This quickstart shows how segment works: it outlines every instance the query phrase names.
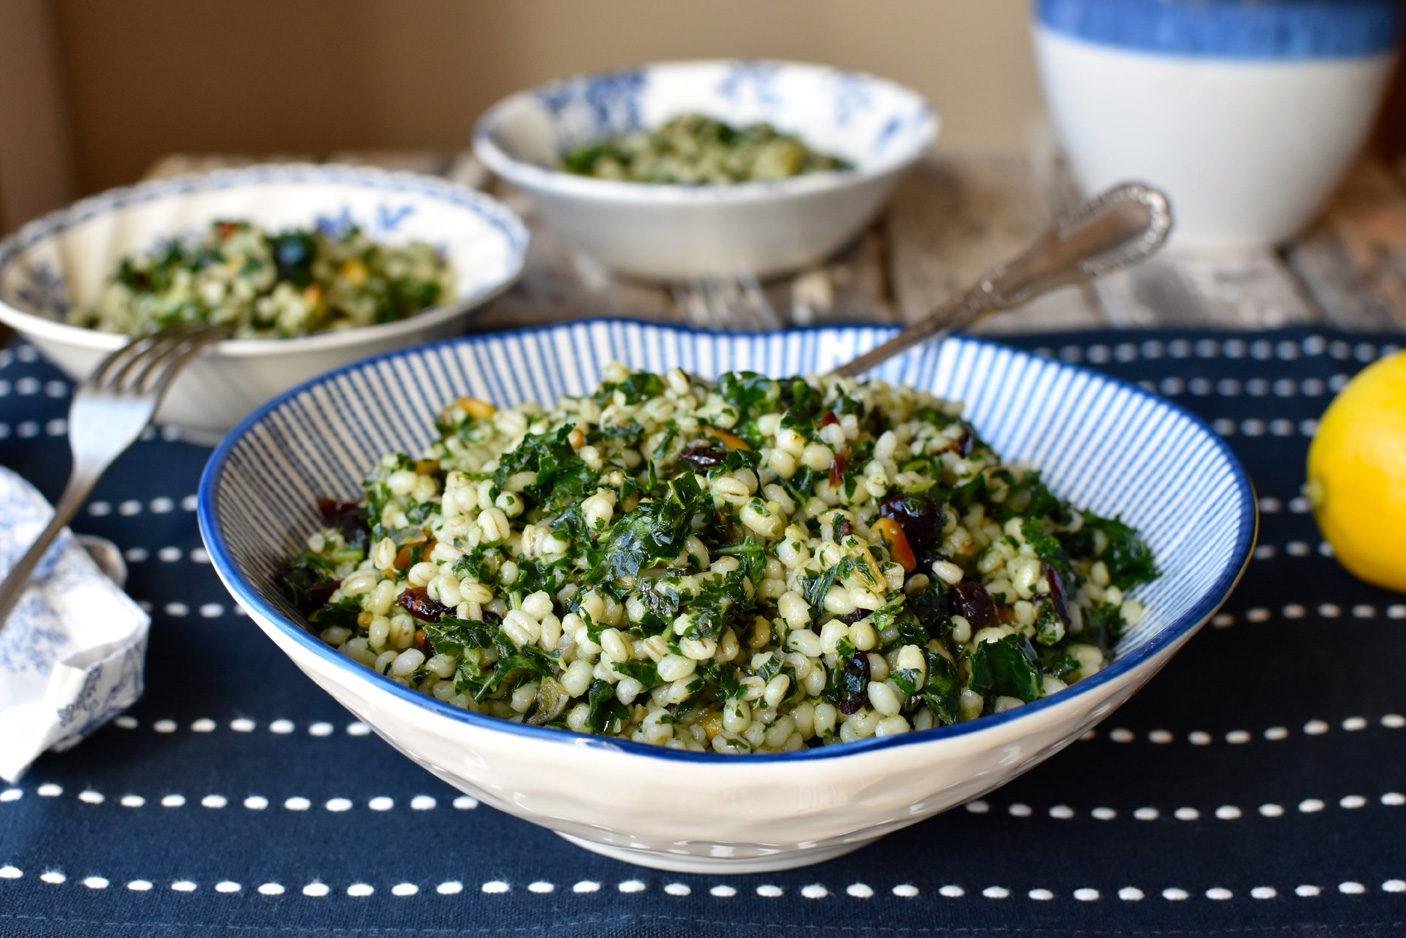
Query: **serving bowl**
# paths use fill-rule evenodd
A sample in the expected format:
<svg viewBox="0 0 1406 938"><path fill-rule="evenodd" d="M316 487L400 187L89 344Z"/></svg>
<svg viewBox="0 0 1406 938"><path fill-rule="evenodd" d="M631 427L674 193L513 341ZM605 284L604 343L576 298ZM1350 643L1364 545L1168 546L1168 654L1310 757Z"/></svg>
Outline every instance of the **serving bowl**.
<svg viewBox="0 0 1406 938"><path fill-rule="evenodd" d="M878 212L903 172L932 145L939 120L922 96L892 82L864 74L814 65L764 61L702 61L657 64L578 76L515 94L496 104L477 121L473 136L474 153L494 172L525 191L544 220L566 240L609 267L625 274L652 280L677 280L704 275L749 272L765 277L817 263L849 240ZM799 136L809 148L846 159L854 168L775 181L703 186L663 185L605 180L572 174L559 169L561 156L581 145L623 133L660 126L671 117L695 111L736 126L764 121Z"/></svg>
<svg viewBox="0 0 1406 938"><path fill-rule="evenodd" d="M1402 5L1392 0L1269 0L1205 3L1151 0L1035 0L1031 27L1037 70L1052 122L1080 187L1092 194L1129 177L1153 181L1169 195L1178 212L1170 246L1197 252L1258 249L1287 240L1308 225L1335 188L1370 134L1393 68Z"/></svg>
<svg viewBox="0 0 1406 938"><path fill-rule="evenodd" d="M93 303L122 256L155 249L171 239L201 233L215 220L248 220L273 230L316 225L335 232L353 223L384 244L427 241L442 250L454 273L452 300L401 321L285 339L228 340L214 344L177 377L155 420L178 428L186 439L214 443L258 405L313 376L367 356L456 334L469 312L510 286L523 267L529 237L515 214L489 197L439 179L352 166L283 164L260 166L179 177L111 190L35 220L0 243L0 321L13 328L76 380L88 375L101 359L128 341L127 337L67 324L67 310Z"/></svg>
<svg viewBox="0 0 1406 938"><path fill-rule="evenodd" d="M576 844L630 862L671 870L750 872L789 868L826 860L997 787L1066 746L1128 698L1214 613L1240 575L1253 543L1257 517L1250 483L1230 450L1199 419L1140 389L1077 368L975 339L952 338L887 363L875 375L968 402L968 419L1004 458L1033 460L1057 495L1105 515L1120 515L1147 539L1163 576L1135 592L1147 612L1122 638L1109 668L1024 707L953 726L790 753L737 756L684 752L508 722L456 709L384 679L320 641L275 585L276 568L322 526L318 498L358 499L361 479L385 451L417 452L435 438L434 417L444 404L466 394L504 406L593 391L602 366L613 359L656 371L675 366L705 376L742 368L778 375L826 371L893 334L888 328L854 327L730 336L621 321L591 321L520 332L459 339L359 362L290 391L250 416L215 452L201 480L198 511L202 535L218 575L257 625L309 676L398 750L448 783L492 806L555 831Z"/></svg>

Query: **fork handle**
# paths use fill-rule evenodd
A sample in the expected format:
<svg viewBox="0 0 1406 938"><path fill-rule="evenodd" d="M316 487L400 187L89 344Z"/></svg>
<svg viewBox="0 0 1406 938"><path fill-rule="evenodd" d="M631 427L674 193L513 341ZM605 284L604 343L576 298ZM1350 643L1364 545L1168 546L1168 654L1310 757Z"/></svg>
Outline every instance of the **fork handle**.
<svg viewBox="0 0 1406 938"><path fill-rule="evenodd" d="M67 522L82 504L96 483L101 473L92 471L75 464L73 471L63 493L55 507L51 520L36 540L14 565L0 585L0 632L4 629L11 609L28 584L30 575Z"/></svg>
<svg viewBox="0 0 1406 938"><path fill-rule="evenodd" d="M1150 256L1165 240L1172 222L1168 199L1159 191L1142 183L1124 183L1055 218L1054 224L1020 256L986 273L974 286L869 352L835 370L834 374L855 378L917 344L949 335L953 330L967 327L990 312L1019 306L1055 287L1083 282Z"/></svg>

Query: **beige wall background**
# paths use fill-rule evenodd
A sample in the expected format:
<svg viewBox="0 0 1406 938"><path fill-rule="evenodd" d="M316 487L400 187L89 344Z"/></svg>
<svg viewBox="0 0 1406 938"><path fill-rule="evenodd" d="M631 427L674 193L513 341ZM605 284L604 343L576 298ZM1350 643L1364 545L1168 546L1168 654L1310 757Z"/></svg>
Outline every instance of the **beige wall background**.
<svg viewBox="0 0 1406 938"><path fill-rule="evenodd" d="M76 194L77 176L73 161L72 130L55 30L48 0L0 0L0 230L8 231L21 221L68 202Z"/></svg>
<svg viewBox="0 0 1406 938"><path fill-rule="evenodd" d="M1020 146L1041 109L1027 37L1027 0L600 0L172 0L48 0L61 80L67 102L75 187L84 193L135 180L157 156L174 151L323 154L345 148L460 148L467 145L473 121L487 106L508 93L555 77L645 61L697 57L768 57L815 61L879 73L922 91L944 119L938 146L963 150Z"/></svg>

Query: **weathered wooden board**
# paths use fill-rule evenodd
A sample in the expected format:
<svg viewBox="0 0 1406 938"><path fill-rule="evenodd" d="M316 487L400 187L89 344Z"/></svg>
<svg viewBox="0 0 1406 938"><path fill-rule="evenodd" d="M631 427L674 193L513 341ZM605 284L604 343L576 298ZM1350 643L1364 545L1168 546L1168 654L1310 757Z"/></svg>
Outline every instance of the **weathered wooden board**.
<svg viewBox="0 0 1406 938"><path fill-rule="evenodd" d="M1248 329L1321 322L1359 329L1406 328L1406 165L1393 169L1369 160L1358 166L1316 227L1281 253L1267 250L1232 256L1198 256L1168 253L1082 289L1066 288L1012 312L996 314L971 331L995 333L1110 327L1215 327ZM884 216L823 266L762 285L771 304L791 324L912 321L937 307L993 266L1015 256L1077 193L1048 145L1030 157L1015 153L928 156L898 188ZM525 273L513 289L481 311L472 328L495 329L600 316L614 316L676 322L682 320L669 287L617 278L560 240L534 216L525 195L495 181L471 154L430 151L343 151L328 159L438 175L491 192L522 214L534 237ZM269 156L177 154L160 159L146 175L151 178L271 161L314 160L307 154Z"/></svg>
<svg viewBox="0 0 1406 938"><path fill-rule="evenodd" d="M1036 181L1028 159L1018 154L1007 153L977 156L932 156L922 161L900 185L890 205L886 221L890 250L889 267L895 305L904 322L918 319L975 282L987 270L1010 259L1024 249L1051 219L1049 200ZM971 331L989 333L1097 328L1106 321L1080 289L1067 288L1032 302L1020 310L995 314Z"/></svg>
<svg viewBox="0 0 1406 938"><path fill-rule="evenodd" d="M1111 326L1122 328L1174 327L1265 328L1319 320L1317 309L1307 300L1296 279L1274 252L1267 250L1212 256L1192 254L1173 248L1126 270L1109 275L1092 284L1087 290ZM1083 198L1064 158L1051 137L1043 140L1035 170L1055 211L1071 209Z"/></svg>
<svg viewBox="0 0 1406 938"><path fill-rule="evenodd" d="M454 159L453 155L442 151L384 150L362 151L345 150L330 153L323 162L371 166L394 171L403 171L435 176L447 176Z"/></svg>
<svg viewBox="0 0 1406 938"><path fill-rule="evenodd" d="M1399 176L1378 160L1369 158L1356 165L1315 227L1285 250L1286 259L1328 321L1348 329L1385 330L1406 328L1406 189L1402 189L1406 173Z"/></svg>
<svg viewBox="0 0 1406 938"><path fill-rule="evenodd" d="M1199 327L1257 329L1320 322L1323 315L1304 294L1297 279L1273 250L1248 252L1237 257L1208 257L1170 253L1156 256L1132 268L1096 280L1093 288L1111 324L1121 327Z"/></svg>
<svg viewBox="0 0 1406 938"><path fill-rule="evenodd" d="M259 155L251 154L190 154L178 153L161 157L144 173L143 180L162 179L184 174L211 172L219 169L236 168L263 163L303 162L318 162L317 158L311 154L301 153Z"/></svg>

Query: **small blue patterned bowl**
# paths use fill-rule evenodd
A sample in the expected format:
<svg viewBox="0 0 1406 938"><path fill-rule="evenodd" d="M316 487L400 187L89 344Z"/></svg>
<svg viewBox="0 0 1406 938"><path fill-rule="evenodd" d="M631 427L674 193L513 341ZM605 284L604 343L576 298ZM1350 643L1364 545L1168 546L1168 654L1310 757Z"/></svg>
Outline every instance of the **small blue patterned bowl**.
<svg viewBox="0 0 1406 938"><path fill-rule="evenodd" d="M665 280L747 271L764 276L815 264L849 240L876 214L902 173L933 144L939 119L919 94L881 78L822 66L766 61L710 61L657 64L575 77L515 94L493 106L475 125L474 152L494 172L525 190L542 216L564 239L613 269L646 279ZM655 185L588 178L559 170L561 156L582 144L662 124L676 115L696 111L737 126L764 121L798 135L811 148L846 159L854 169L777 181L720 186Z"/></svg>
<svg viewBox="0 0 1406 938"><path fill-rule="evenodd" d="M613 359L656 371L676 366L704 376L741 368L777 375L827 371L893 334L886 328L854 327L731 336L621 321L595 321L439 343L359 362L292 390L252 415L216 450L201 481L198 520L219 577L262 630L313 679L409 758L488 805L549 828L579 845L627 861L671 870L739 873L790 868L828 859L998 787L1070 743L1125 701L1214 613L1238 579L1253 547L1257 516L1250 482L1230 450L1199 419L1145 391L1081 369L975 339L951 338L884 365L875 376L966 401L969 419L1004 458L1034 461L1057 494L1106 515L1120 515L1144 534L1163 576L1134 593L1148 611L1121 640L1111 666L1057 694L1016 709L949 727L783 754L736 756L685 752L513 723L456 709L390 682L319 641L274 584L275 570L320 524L318 498L355 499L366 471L388 450L416 453L434 439L434 418L444 404L466 394L504 406L593 390L603 365Z"/></svg>
<svg viewBox="0 0 1406 938"><path fill-rule="evenodd" d="M67 324L67 311L92 304L123 256L154 250L175 239L203 232L215 220L248 220L271 230L314 226L335 232L354 224L380 243L429 242L438 248L454 272L453 294L447 301L404 320L285 339L241 339L216 342L180 373L158 411L156 421L179 428L186 439L213 444L257 406L302 381L367 356L462 333L467 314L507 289L523 270L529 236L520 219L494 199L441 179L356 166L282 164L245 167L159 180L104 192L32 221L0 243L0 320L31 342L75 380L84 378L103 358L127 342L127 337Z"/></svg>

